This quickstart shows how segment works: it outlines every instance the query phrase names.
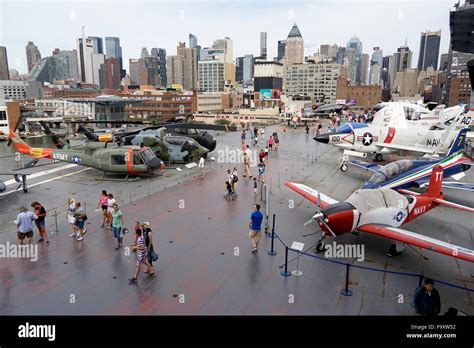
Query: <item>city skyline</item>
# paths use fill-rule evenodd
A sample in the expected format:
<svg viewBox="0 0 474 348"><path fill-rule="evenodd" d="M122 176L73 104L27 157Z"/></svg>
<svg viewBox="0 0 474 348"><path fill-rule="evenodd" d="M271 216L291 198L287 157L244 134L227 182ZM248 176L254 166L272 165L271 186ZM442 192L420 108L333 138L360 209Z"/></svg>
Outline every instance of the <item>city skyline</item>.
<svg viewBox="0 0 474 348"><path fill-rule="evenodd" d="M140 58L141 47L161 47L172 53L179 42L187 42L189 33L195 34L201 47L210 47L216 39L228 36L234 41L234 58L251 54L258 56L260 49L260 32L267 32L268 60L277 56L277 41L285 39L294 23L298 25L305 42L305 56L317 52L321 44L335 44L343 47L354 34L362 41L365 53L371 53L373 47L380 47L386 55L392 54L407 41L413 53L413 62L418 62L420 33L429 30L442 30L440 54L447 52L449 43L449 10L453 5L451 1L439 1L426 14L426 1L396 3L392 2L366 2L358 1L343 3L347 11L340 12L340 2L330 3L324 0L313 3L305 1L293 2L290 6L281 1L272 2L271 9L268 2L255 4L242 0L234 3L211 1L183 1L179 3L139 1L89 1L84 3L66 2L21 2L3 1L0 6L0 45L7 47L10 69L15 69L22 73L27 73L25 46L28 41L34 41L43 56L50 56L55 47L64 50L76 49L76 41L81 35L81 27L85 25L85 35L105 38L107 36L119 37L123 52L124 67L129 71L128 62L130 58ZM245 10L247 4L253 9L238 21L239 25L228 26L228 19ZM124 25L122 13L128 13L130 24ZM209 6L220 6L219 11L210 13ZM42 17L42 26L37 28L37 17ZM21 13L21 16L9 16L8 13ZM385 16L382 22L381 13ZM354 23L353 27L346 23Z"/></svg>

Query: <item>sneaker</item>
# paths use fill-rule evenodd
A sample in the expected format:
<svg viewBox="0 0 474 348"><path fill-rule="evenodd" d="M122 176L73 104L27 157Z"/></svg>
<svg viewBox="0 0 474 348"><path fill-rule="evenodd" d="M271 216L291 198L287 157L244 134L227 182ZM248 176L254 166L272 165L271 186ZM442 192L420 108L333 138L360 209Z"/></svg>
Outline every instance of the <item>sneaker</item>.
<svg viewBox="0 0 474 348"><path fill-rule="evenodd" d="M123 238L122 236L119 240L119 244L123 244Z"/></svg>
<svg viewBox="0 0 474 348"><path fill-rule="evenodd" d="M258 251L258 249L259 248L255 247L252 249L252 253L254 253Z"/></svg>
<svg viewBox="0 0 474 348"><path fill-rule="evenodd" d="M36 242L39 243L44 242L44 240L45 239L41 238Z"/></svg>
<svg viewBox="0 0 474 348"><path fill-rule="evenodd" d="M73 233L68 236L70 237L77 237L76 233Z"/></svg>
<svg viewBox="0 0 474 348"><path fill-rule="evenodd" d="M81 241L85 239L84 238L82 235L81 237L77 238L77 241Z"/></svg>

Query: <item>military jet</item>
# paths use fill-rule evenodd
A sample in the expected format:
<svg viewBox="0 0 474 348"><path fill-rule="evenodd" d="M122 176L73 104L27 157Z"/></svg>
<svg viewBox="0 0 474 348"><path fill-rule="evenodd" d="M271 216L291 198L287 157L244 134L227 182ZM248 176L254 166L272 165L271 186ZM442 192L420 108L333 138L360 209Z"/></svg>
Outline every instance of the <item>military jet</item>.
<svg viewBox="0 0 474 348"><path fill-rule="evenodd" d="M67 162L94 168L102 171L108 173L126 174L128 179L129 174L151 174L163 169L164 163L154 153L150 148L146 147L141 148L136 146L119 146L118 144L105 142L89 142L83 145L75 146L64 146L60 149L42 148L32 147L25 142L11 129L9 138L15 147L20 153L30 155L35 159L46 158Z"/></svg>

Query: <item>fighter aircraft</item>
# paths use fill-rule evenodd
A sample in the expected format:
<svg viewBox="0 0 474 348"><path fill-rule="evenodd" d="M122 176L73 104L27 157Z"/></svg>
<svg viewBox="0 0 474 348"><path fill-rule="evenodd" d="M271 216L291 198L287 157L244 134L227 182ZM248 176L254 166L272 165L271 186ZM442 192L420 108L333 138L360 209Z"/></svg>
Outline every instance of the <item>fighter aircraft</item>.
<svg viewBox="0 0 474 348"><path fill-rule="evenodd" d="M156 172L164 167L163 161L157 158L151 149L147 147L125 146L121 147L114 143L102 142L89 142L84 145L71 147L67 146L61 149L41 148L32 147L18 137L12 129L9 137L15 147L20 153L29 155L36 159L43 158L47 158L95 168L106 173L113 173L126 174L127 178L131 174L151 174Z"/></svg>
<svg viewBox="0 0 474 348"><path fill-rule="evenodd" d="M427 249L474 263L474 251L426 236L405 230L400 227L440 205L456 208L473 213L474 209L445 200L441 191L443 172L442 167L434 167L432 173L427 192L423 194L419 194L405 190L400 193L389 188L373 189L358 189L347 199L342 203L302 184L287 182L286 185L321 208L306 224L316 221L322 230L322 236L315 248L314 252L321 252L325 250L324 243L325 238L331 236L335 237L344 234L358 231L370 233Z"/></svg>
<svg viewBox="0 0 474 348"><path fill-rule="evenodd" d="M448 128L441 130L440 129L432 130L428 127L407 127L399 128L395 127L361 126L357 128L350 124L343 125L334 132L326 133L315 137L314 139L319 142L332 144L343 150L343 155L340 159L340 169L345 172L348 168L347 163L349 156L365 157L369 154L373 154L375 161L383 161L383 154L399 154L404 155L409 154L434 155L445 152L449 147L457 134L457 130L464 128L470 124L472 116L468 114L462 115L458 115L448 126Z"/></svg>
<svg viewBox="0 0 474 348"><path fill-rule="evenodd" d="M395 189L415 187L423 187L428 183L433 167L440 166L444 169L444 178L451 177L458 181L465 176L464 172L474 165L470 159L464 156L463 152L466 138L467 128L459 130L457 138L454 141L446 157L435 159L422 159L414 160L408 159L395 161L383 166L373 163L368 163L361 161L353 160L348 163L370 171L374 173L367 182L365 182L361 188L368 189L373 189L382 187ZM448 188L474 191L474 184L470 183L447 181L443 180L442 187Z"/></svg>

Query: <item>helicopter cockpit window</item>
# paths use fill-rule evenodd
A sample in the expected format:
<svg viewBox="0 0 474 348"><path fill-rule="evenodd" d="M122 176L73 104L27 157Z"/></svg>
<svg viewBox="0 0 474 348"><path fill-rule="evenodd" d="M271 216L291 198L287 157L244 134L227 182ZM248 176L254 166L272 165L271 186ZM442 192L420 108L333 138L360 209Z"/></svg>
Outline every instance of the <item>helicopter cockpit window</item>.
<svg viewBox="0 0 474 348"><path fill-rule="evenodd" d="M187 135L197 135L198 133L198 131L196 129L190 128L187 133L189 134Z"/></svg>
<svg viewBox="0 0 474 348"><path fill-rule="evenodd" d="M145 163L149 163L151 161L156 158L156 157L152 150L150 149L146 149L141 152L141 156L143 160Z"/></svg>
<svg viewBox="0 0 474 348"><path fill-rule="evenodd" d="M184 143L182 149L184 151L191 151L197 148L197 147L196 143L191 141L188 138Z"/></svg>
<svg viewBox="0 0 474 348"><path fill-rule="evenodd" d="M141 158L139 153L134 153L133 156L133 165L138 165L143 164L143 162L142 158Z"/></svg>
<svg viewBox="0 0 474 348"><path fill-rule="evenodd" d="M114 165L125 165L126 163L125 159L125 155L111 155L111 164Z"/></svg>

